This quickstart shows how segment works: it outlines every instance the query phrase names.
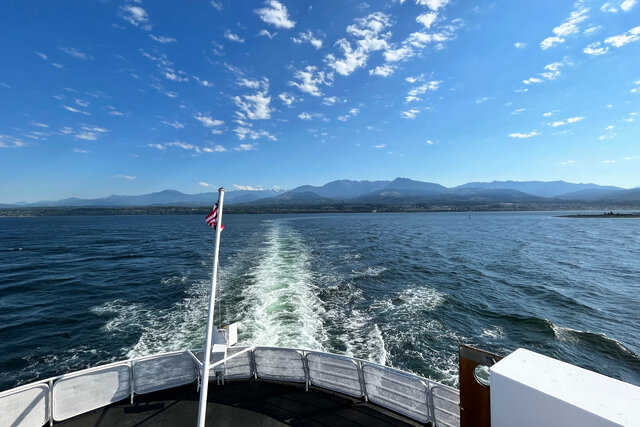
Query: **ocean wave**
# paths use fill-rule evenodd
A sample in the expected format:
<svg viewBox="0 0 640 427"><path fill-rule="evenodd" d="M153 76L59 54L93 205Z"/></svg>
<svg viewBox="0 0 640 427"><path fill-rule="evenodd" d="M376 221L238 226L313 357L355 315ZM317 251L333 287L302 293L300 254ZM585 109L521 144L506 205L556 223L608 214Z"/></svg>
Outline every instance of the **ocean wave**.
<svg viewBox="0 0 640 427"><path fill-rule="evenodd" d="M352 270L352 277L356 278L369 277L376 277L383 273L383 272L387 271L387 268L383 266L370 266L365 269L361 271Z"/></svg>

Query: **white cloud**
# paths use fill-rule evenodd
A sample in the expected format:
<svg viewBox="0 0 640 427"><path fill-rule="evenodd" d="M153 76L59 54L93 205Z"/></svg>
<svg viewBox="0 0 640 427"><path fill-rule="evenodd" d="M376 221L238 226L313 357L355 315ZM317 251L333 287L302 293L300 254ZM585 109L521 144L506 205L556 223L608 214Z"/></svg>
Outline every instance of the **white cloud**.
<svg viewBox="0 0 640 427"><path fill-rule="evenodd" d="M414 119L416 116L420 111L416 109L409 109L411 110L401 112L401 116L406 119Z"/></svg>
<svg viewBox="0 0 640 427"><path fill-rule="evenodd" d="M446 6L449 0L416 0L416 4L426 6L428 6L431 10L435 11Z"/></svg>
<svg viewBox="0 0 640 427"><path fill-rule="evenodd" d="M246 191L263 191L262 188L258 188L247 185L240 185L234 184L234 188L237 190Z"/></svg>
<svg viewBox="0 0 640 427"><path fill-rule="evenodd" d="M287 9L283 4L276 0L271 0L264 3L269 6L254 11L265 23L273 25L278 28L292 29L295 25L295 21L291 20L289 17Z"/></svg>
<svg viewBox="0 0 640 427"><path fill-rule="evenodd" d="M555 80L561 73L559 70L564 64L560 62L556 62L549 64L545 65L544 69L545 71L539 74L539 75L548 80Z"/></svg>
<svg viewBox="0 0 640 427"><path fill-rule="evenodd" d="M90 102L88 101L83 100L79 99L76 98L74 102L78 105L85 108L89 106Z"/></svg>
<svg viewBox="0 0 640 427"><path fill-rule="evenodd" d="M335 96L330 96L332 97L326 97L324 98L322 104L330 106L336 104L339 100L340 99Z"/></svg>
<svg viewBox="0 0 640 427"><path fill-rule="evenodd" d="M626 12L630 11L636 4L637 2L637 0L625 0L620 6L621 9Z"/></svg>
<svg viewBox="0 0 640 427"><path fill-rule="evenodd" d="M170 80L178 82L183 82L188 81L188 77L184 77L184 72L180 71L176 72L169 71L165 71L162 73L164 77Z"/></svg>
<svg viewBox="0 0 640 427"><path fill-rule="evenodd" d="M431 145L432 145L435 143L431 140L426 140L426 144Z"/></svg>
<svg viewBox="0 0 640 427"><path fill-rule="evenodd" d="M39 57L44 60L48 60L48 56L40 52L35 52L33 53Z"/></svg>
<svg viewBox="0 0 640 427"><path fill-rule="evenodd" d="M532 132L524 133L518 132L509 134L509 137L513 138L524 139L533 137L539 135L539 132L535 131L530 131Z"/></svg>
<svg viewBox="0 0 640 427"><path fill-rule="evenodd" d="M177 41L177 39L170 37L158 36L151 34L149 34L149 37L155 41L164 44L172 43Z"/></svg>
<svg viewBox="0 0 640 427"><path fill-rule="evenodd" d="M546 50L557 44L565 43L567 37L576 33L579 32L579 24L587 19L588 17L589 8L583 6L582 2L576 2L573 10L568 18L559 26L554 28L552 31L555 35L545 38L540 44L541 49Z"/></svg>
<svg viewBox="0 0 640 427"><path fill-rule="evenodd" d="M583 120L585 118L581 116L577 117L575 117L569 118L567 119L567 123L575 123Z"/></svg>
<svg viewBox="0 0 640 427"><path fill-rule="evenodd" d="M599 25L597 26L592 26L584 30L583 34L588 35L589 35L597 31L603 27Z"/></svg>
<svg viewBox="0 0 640 427"><path fill-rule="evenodd" d="M556 62L545 65L543 72L537 74L544 79L537 77L530 77L529 79L523 80L524 85L529 85L533 83L541 83L545 80L554 80L559 77L561 73L560 68L565 65L561 62Z"/></svg>
<svg viewBox="0 0 640 427"><path fill-rule="evenodd" d="M31 122L32 125L38 127L43 128L47 128L50 127L46 124L38 122Z"/></svg>
<svg viewBox="0 0 640 427"><path fill-rule="evenodd" d="M607 38L604 42L614 47L618 48L623 46L629 43L634 42L640 40L640 26L637 26L626 32L625 33Z"/></svg>
<svg viewBox="0 0 640 427"><path fill-rule="evenodd" d="M192 151L196 154L200 154L203 152L211 153L212 152L216 152L227 151L224 147L216 145L209 147L202 147L184 142L179 140L162 144L157 143L155 144L147 144L148 147L154 148L163 151L169 148L173 147L188 151Z"/></svg>
<svg viewBox="0 0 640 427"><path fill-rule="evenodd" d="M120 16L125 20L131 24L135 26L142 26L143 29L148 30L150 29L149 20L146 11L142 8L138 6L126 5L128 6L120 6Z"/></svg>
<svg viewBox="0 0 640 427"><path fill-rule="evenodd" d="M585 47L583 50L584 53L589 55L596 56L603 55L607 53L609 49L610 48L606 46L602 47L600 42L595 42L597 43L592 43Z"/></svg>
<svg viewBox="0 0 640 427"><path fill-rule="evenodd" d="M213 83L206 80L202 79L197 76L194 75L193 77L201 86L208 87L213 87Z"/></svg>
<svg viewBox="0 0 640 427"><path fill-rule="evenodd" d="M201 113L195 113L194 118L200 122L203 126L208 127L215 127L220 126L224 124L224 121L220 120L213 119L211 116L205 115Z"/></svg>
<svg viewBox="0 0 640 427"><path fill-rule="evenodd" d="M616 160L603 160L603 163L607 164L611 164L616 163Z"/></svg>
<svg viewBox="0 0 640 427"><path fill-rule="evenodd" d="M614 131L615 126L611 125L608 126L604 129L608 132L598 137L599 140L606 140L614 138L617 134Z"/></svg>
<svg viewBox="0 0 640 427"><path fill-rule="evenodd" d="M80 113L85 115L89 115L89 113L88 112L79 110L73 107L68 106L64 105L61 106L66 109L68 111L76 113Z"/></svg>
<svg viewBox="0 0 640 427"><path fill-rule="evenodd" d="M220 11L224 10L223 9L222 3L217 1L213 1L213 0L211 2L212 7L217 10Z"/></svg>
<svg viewBox="0 0 640 427"><path fill-rule="evenodd" d="M485 102L488 101L489 98L487 97L481 97L483 98L479 98L475 100L476 105L477 104L480 104Z"/></svg>
<svg viewBox="0 0 640 427"><path fill-rule="evenodd" d="M347 39L343 38L338 40L335 44L342 52L343 57L339 58L332 54L325 56L325 62L337 72L342 75L349 75L358 68L365 66L369 55L372 52L388 48L387 40L391 34L382 32L390 26L390 16L380 12L375 12L365 17L355 19L353 24L349 25L346 29L347 33L355 39L355 49Z"/></svg>
<svg viewBox="0 0 640 427"><path fill-rule="evenodd" d="M570 166L574 165L577 161L575 160L566 160L568 161L564 161L560 162L560 165Z"/></svg>
<svg viewBox="0 0 640 427"><path fill-rule="evenodd" d="M257 150L257 144L255 143L251 144L241 144L235 147L234 150L239 151L248 151Z"/></svg>
<svg viewBox="0 0 640 427"><path fill-rule="evenodd" d="M75 153L86 154L91 152L88 150L78 148L74 148L72 151Z"/></svg>
<svg viewBox="0 0 640 427"><path fill-rule="evenodd" d="M422 24L428 29L429 29L436 20L437 18L437 14L432 12L431 13L427 13L420 15L416 18L416 21Z"/></svg>
<svg viewBox="0 0 640 427"><path fill-rule="evenodd" d="M321 48L323 44L322 40L313 36L313 34L310 30L308 31L299 33L298 37L292 37L291 40L297 44L301 44L307 42L317 49Z"/></svg>
<svg viewBox="0 0 640 427"><path fill-rule="evenodd" d="M236 34L231 32L230 30L226 30L224 34L224 37L231 41L240 43L244 43L245 39L242 38Z"/></svg>
<svg viewBox="0 0 640 427"><path fill-rule="evenodd" d="M244 78L240 78L237 82L237 85L244 87L246 87L252 89L258 89L261 87L268 88L269 84L269 83L268 79L260 80L256 80Z"/></svg>
<svg viewBox="0 0 640 427"><path fill-rule="evenodd" d="M114 178L129 180L134 180L138 177L130 175L124 175L119 174L111 176Z"/></svg>
<svg viewBox="0 0 640 427"><path fill-rule="evenodd" d="M27 143L26 143L20 139L5 135L0 134L0 148L19 148L27 146Z"/></svg>
<svg viewBox="0 0 640 427"><path fill-rule="evenodd" d="M247 118L254 120L260 120L269 119L271 111L270 104L271 98L266 91L258 92L252 95L233 96L234 103L243 111Z"/></svg>
<svg viewBox="0 0 640 427"><path fill-rule="evenodd" d="M233 131L237 134L238 139L243 140L247 138L254 140L262 138L266 138L270 140L275 141L276 137L272 135L268 132L263 130L259 131L255 131L248 127L244 126L239 126Z"/></svg>
<svg viewBox="0 0 640 427"><path fill-rule="evenodd" d="M337 117L337 120L345 122L351 118L358 115L360 112L361 111L357 108L351 108L348 113Z"/></svg>
<svg viewBox="0 0 640 427"><path fill-rule="evenodd" d="M552 46L556 44L560 44L565 42L564 38L552 36L545 39L540 43L540 47L544 50L551 48Z"/></svg>
<svg viewBox="0 0 640 427"><path fill-rule="evenodd" d="M262 36L270 38L268 39L273 39L277 34L277 32L271 33L267 30L265 29L263 29L259 32L258 32L257 36Z"/></svg>
<svg viewBox="0 0 640 427"><path fill-rule="evenodd" d="M300 90L313 96L321 96L322 94L319 87L321 85L331 85L333 78L333 74L320 71L316 72L316 66L308 66L303 70L294 70L294 78L300 82L290 81L288 85L296 87Z"/></svg>
<svg viewBox="0 0 640 427"><path fill-rule="evenodd" d="M514 45L515 48L521 49L526 47L527 45L527 43L517 42L515 42Z"/></svg>
<svg viewBox="0 0 640 427"><path fill-rule="evenodd" d="M385 64L384 65L375 67L374 69L369 70L369 74L383 77L387 77L393 74L395 70L397 67L393 65Z"/></svg>
<svg viewBox="0 0 640 427"><path fill-rule="evenodd" d="M414 56L414 51L408 46L402 46L396 49L389 49L384 52L384 56L386 61L391 62L397 62L406 59L408 59Z"/></svg>
<svg viewBox="0 0 640 427"><path fill-rule="evenodd" d="M171 122L167 121L162 121L161 124L162 124L173 127L176 129L180 129L185 127L185 125L183 123L176 121Z"/></svg>
<svg viewBox="0 0 640 427"><path fill-rule="evenodd" d="M521 113L527 110L525 109L527 108L519 108L514 110L513 109L512 114L516 115Z"/></svg>
<svg viewBox="0 0 640 427"><path fill-rule="evenodd" d="M200 186L209 187L215 187L211 184L206 182L201 181L198 183Z"/></svg>
<svg viewBox="0 0 640 427"><path fill-rule="evenodd" d="M367 51L358 48L354 50L346 39L339 39L335 45L342 50L343 58L339 59L332 54L327 55L325 59L330 67L332 67L338 74L345 75L350 75L355 69L365 66L368 56Z"/></svg>
<svg viewBox="0 0 640 427"><path fill-rule="evenodd" d="M289 106L293 104L296 100L296 98L292 95L286 92L285 92L278 94L278 98L286 105Z"/></svg>
<svg viewBox="0 0 640 427"><path fill-rule="evenodd" d="M322 117L322 114L316 113L301 112L298 116L299 119L304 120L311 120L315 118L319 118Z"/></svg>
<svg viewBox="0 0 640 427"><path fill-rule="evenodd" d="M412 84L417 82L419 81L423 81L424 77L424 75L422 74L418 76L410 76L405 78L405 81Z"/></svg>
<svg viewBox="0 0 640 427"><path fill-rule="evenodd" d="M544 113L543 114L544 117L549 117L558 112L558 110L554 110Z"/></svg>
<svg viewBox="0 0 640 427"><path fill-rule="evenodd" d="M216 152L226 152L227 150L224 146L220 145L213 145L210 147L204 147L203 146L202 151L209 153Z"/></svg>
<svg viewBox="0 0 640 427"><path fill-rule="evenodd" d="M417 101L421 99L417 96L427 92L428 91L436 91L439 87L442 81L429 81L410 90L408 93L407 97L405 97L405 101L408 102Z"/></svg>
<svg viewBox="0 0 640 427"><path fill-rule="evenodd" d="M564 121L554 121L547 124L551 127L557 127L566 125L566 122Z"/></svg>
<svg viewBox="0 0 640 427"><path fill-rule="evenodd" d="M610 2L606 2L601 6L600 10L607 13L616 13L618 12L618 8L613 4Z"/></svg>
<svg viewBox="0 0 640 427"><path fill-rule="evenodd" d="M385 148L386 146L386 144L380 144L373 146L378 149Z"/></svg>
<svg viewBox="0 0 640 427"><path fill-rule="evenodd" d="M60 50L77 59L81 59L86 60L91 59L93 61L94 57L87 54L86 54L78 49L73 47L61 47Z"/></svg>

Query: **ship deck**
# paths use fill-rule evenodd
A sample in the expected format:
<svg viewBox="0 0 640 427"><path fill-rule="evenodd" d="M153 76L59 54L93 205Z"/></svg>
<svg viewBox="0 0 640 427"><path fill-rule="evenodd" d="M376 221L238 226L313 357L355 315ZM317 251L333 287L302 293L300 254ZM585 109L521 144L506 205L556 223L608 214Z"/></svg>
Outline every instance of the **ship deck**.
<svg viewBox="0 0 640 427"><path fill-rule="evenodd" d="M363 400L313 387L306 392L303 385L264 381L247 380L230 382L223 385L210 384L209 389L206 425L211 426L332 426L422 426L410 419ZM118 426L165 426L196 425L199 397L195 384L184 386L136 396L132 406L127 399L55 424L68 427L91 426L101 427Z"/></svg>

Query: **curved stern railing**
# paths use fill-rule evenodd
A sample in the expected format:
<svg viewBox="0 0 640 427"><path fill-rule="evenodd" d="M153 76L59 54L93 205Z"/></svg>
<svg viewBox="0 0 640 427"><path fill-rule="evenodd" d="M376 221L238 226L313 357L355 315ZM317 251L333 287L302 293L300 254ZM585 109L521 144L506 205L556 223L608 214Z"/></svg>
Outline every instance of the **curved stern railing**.
<svg viewBox="0 0 640 427"><path fill-rule="evenodd" d="M227 357L212 365L211 377L219 381L255 379L299 383L320 388L366 400L422 423L430 422L435 426L459 427L459 390L403 371L346 356L314 351L275 347L229 347ZM122 400L128 397L133 401L134 396L176 387L200 380L203 350L189 350L153 355L105 365L55 377L0 393L0 425L27 426L53 424Z"/></svg>

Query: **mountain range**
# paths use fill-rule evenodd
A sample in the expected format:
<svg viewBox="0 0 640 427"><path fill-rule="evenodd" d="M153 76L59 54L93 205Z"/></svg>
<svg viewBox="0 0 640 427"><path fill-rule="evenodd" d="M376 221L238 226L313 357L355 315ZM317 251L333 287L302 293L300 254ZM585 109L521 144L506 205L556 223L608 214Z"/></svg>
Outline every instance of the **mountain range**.
<svg viewBox="0 0 640 427"><path fill-rule="evenodd" d="M436 183L418 181L405 178L397 178L391 181L365 181L341 180L333 181L321 186L303 185L288 191L276 190L261 190L257 191L237 190L228 191L225 196L225 203L229 206L280 206L321 205L341 203L349 203L375 205L396 205L422 203L438 204L483 203L525 203L594 202L640 203L640 188L624 189L619 187L557 181L546 182L540 181L509 181L473 182L449 188ZM174 190L165 190L159 192L134 196L116 195L94 199L69 198L57 201L42 201L31 203L3 204L1 208L47 207L131 207L154 206L180 206L191 207L212 205L218 197L217 192L209 192L194 194L187 194Z"/></svg>

